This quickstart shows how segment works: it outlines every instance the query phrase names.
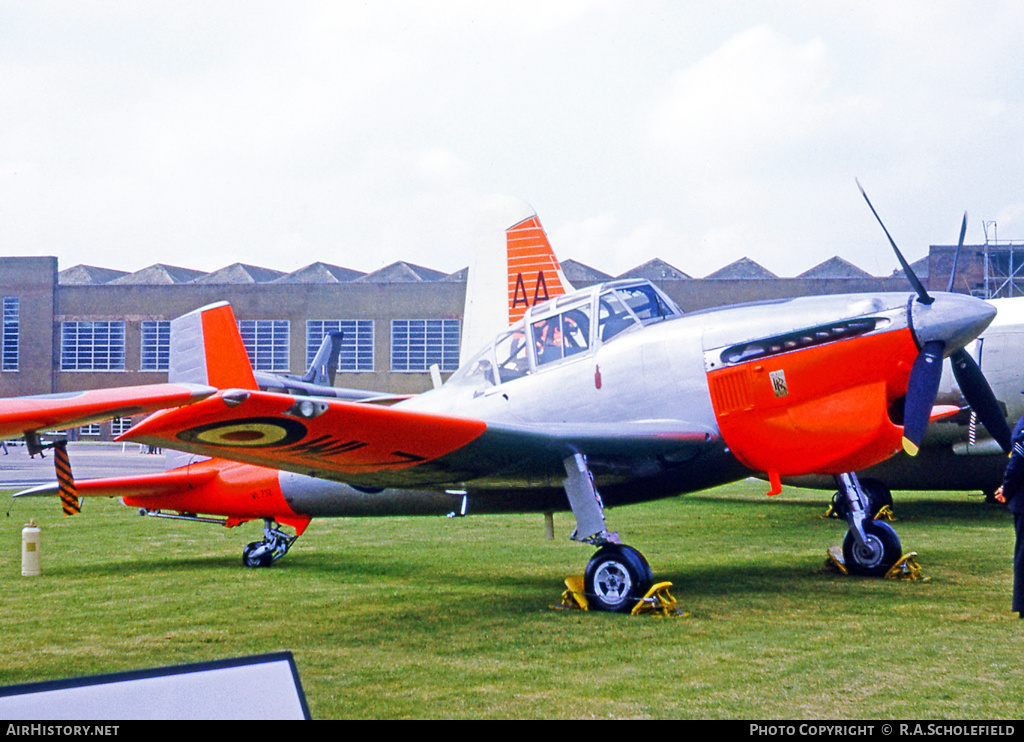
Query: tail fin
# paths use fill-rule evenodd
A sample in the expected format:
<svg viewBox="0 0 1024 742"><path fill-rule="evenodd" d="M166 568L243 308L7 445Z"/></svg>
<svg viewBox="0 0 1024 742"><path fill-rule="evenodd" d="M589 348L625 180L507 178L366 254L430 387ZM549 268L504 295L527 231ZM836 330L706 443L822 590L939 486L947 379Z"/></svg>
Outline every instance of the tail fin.
<svg viewBox="0 0 1024 742"><path fill-rule="evenodd" d="M466 362L488 342L520 318L527 306L573 290L564 276L533 208L522 201L497 201L480 220L474 239L477 246L473 262L469 269L464 315L460 365ZM503 244L499 243L500 235L494 224L514 224L505 230Z"/></svg>
<svg viewBox="0 0 1024 742"><path fill-rule="evenodd" d="M225 301L202 307L171 321L170 355L168 379L170 383L189 383L202 384L219 388L234 388L257 389L256 381L231 306Z"/></svg>
<svg viewBox="0 0 1024 742"><path fill-rule="evenodd" d="M573 290L563 273L559 262L552 249L538 217L535 215L506 229L508 274L508 302L509 324L518 321L529 307Z"/></svg>
<svg viewBox="0 0 1024 742"><path fill-rule="evenodd" d="M307 372L300 380L306 383L324 386L333 386L335 379L344 333L340 331L333 331L325 336Z"/></svg>

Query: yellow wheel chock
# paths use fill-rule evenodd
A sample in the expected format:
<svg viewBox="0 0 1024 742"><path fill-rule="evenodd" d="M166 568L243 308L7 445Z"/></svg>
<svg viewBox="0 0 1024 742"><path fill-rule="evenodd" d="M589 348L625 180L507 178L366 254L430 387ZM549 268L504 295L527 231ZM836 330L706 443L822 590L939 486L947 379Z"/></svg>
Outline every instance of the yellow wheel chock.
<svg viewBox="0 0 1024 742"><path fill-rule="evenodd" d="M896 519L895 513L889 505L884 505L875 516L874 520L882 520L895 523Z"/></svg>
<svg viewBox="0 0 1024 742"><path fill-rule="evenodd" d="M876 520L881 520L894 523L897 519L891 506L885 504L878 512L873 519ZM830 505L822 517L824 519L834 518L841 519L835 509L834 505Z"/></svg>
<svg viewBox="0 0 1024 742"><path fill-rule="evenodd" d="M837 571L841 574L848 574L841 548L837 546L828 547L825 567L834 571Z"/></svg>
<svg viewBox="0 0 1024 742"><path fill-rule="evenodd" d="M927 581L931 579L922 575L920 565L916 562L917 552L911 552L905 555L892 566L885 575L885 579L900 579L908 581ZM825 566L843 574L849 574L842 553L841 546L831 546L827 552L827 558Z"/></svg>
<svg viewBox="0 0 1024 742"><path fill-rule="evenodd" d="M643 598L639 600L631 611L631 615L655 615L664 617L675 616L687 616L678 607L677 602L669 592L672 582L663 582L653 585ZM551 606L556 609L589 611L589 604L584 591L584 579L581 575L565 578L566 589L562 595L562 600L560 606Z"/></svg>
<svg viewBox="0 0 1024 742"><path fill-rule="evenodd" d="M589 604L584 593L584 580L583 576L573 576L565 579L566 590L562 593L562 601L558 608L567 609L576 609L586 611L589 609Z"/></svg>
<svg viewBox="0 0 1024 742"><path fill-rule="evenodd" d="M921 574L921 566L916 562L917 552L910 552L895 563L885 575L885 579L901 579L911 581L927 581L931 578L925 577Z"/></svg>
<svg viewBox="0 0 1024 742"><path fill-rule="evenodd" d="M655 615L663 617L680 616L689 615L682 612L678 607L677 602L667 589L672 586L672 582L662 582L654 585L631 611L631 615Z"/></svg>

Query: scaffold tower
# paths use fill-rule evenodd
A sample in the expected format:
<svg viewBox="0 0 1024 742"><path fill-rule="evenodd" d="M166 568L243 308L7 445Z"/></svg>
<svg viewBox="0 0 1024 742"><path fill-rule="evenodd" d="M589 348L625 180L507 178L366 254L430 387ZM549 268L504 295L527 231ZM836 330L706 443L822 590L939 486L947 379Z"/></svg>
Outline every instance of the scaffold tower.
<svg viewBox="0 0 1024 742"><path fill-rule="evenodd" d="M985 234L984 257L984 298L988 299L1024 296L1024 242L1000 241L997 236L997 222L984 222Z"/></svg>

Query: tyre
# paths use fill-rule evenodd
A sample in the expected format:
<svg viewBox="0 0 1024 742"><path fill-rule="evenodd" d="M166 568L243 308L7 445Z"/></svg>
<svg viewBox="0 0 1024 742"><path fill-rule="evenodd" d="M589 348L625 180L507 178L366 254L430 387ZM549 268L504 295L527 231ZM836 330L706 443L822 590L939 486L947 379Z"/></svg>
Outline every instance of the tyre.
<svg viewBox="0 0 1024 742"><path fill-rule="evenodd" d="M865 520L863 526L867 543L866 547L858 544L852 532L848 532L843 542L843 556L848 571L853 574L867 576L884 576L889 570L902 556L900 540L894 529L885 522L869 520Z"/></svg>
<svg viewBox="0 0 1024 742"><path fill-rule="evenodd" d="M589 604L596 610L611 612L630 612L638 600L642 598L650 588L653 580L651 569L642 555L632 547L621 545L608 545L601 548L589 561L584 576L584 589Z"/></svg>
<svg viewBox="0 0 1024 742"><path fill-rule="evenodd" d="M891 490L881 481L874 479L861 480L861 486L868 500L870 517L875 519L884 506L892 507L893 501Z"/></svg>
<svg viewBox="0 0 1024 742"><path fill-rule="evenodd" d="M244 548L242 560L244 565L253 568L270 566L273 562L273 553L270 545L265 541L251 542Z"/></svg>

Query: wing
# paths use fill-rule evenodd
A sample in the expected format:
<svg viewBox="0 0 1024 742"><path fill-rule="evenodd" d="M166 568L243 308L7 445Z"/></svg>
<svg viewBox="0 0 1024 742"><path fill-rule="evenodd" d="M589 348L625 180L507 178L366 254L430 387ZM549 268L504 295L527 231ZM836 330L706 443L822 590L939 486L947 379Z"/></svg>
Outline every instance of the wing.
<svg viewBox="0 0 1024 742"><path fill-rule="evenodd" d="M189 404L212 394L216 389L207 386L187 384L156 384L68 393L0 399L0 439L15 438L28 433L66 428L117 417L126 417Z"/></svg>
<svg viewBox="0 0 1024 742"><path fill-rule="evenodd" d="M436 487L487 479L506 483L555 476L564 477L563 458L577 452L607 460L659 456L688 456L716 441L716 432L679 421L654 420L622 424L489 424L481 420L347 402L342 400L302 398L250 390L224 390L183 410L168 410L151 416L119 438L153 444L370 487Z"/></svg>

